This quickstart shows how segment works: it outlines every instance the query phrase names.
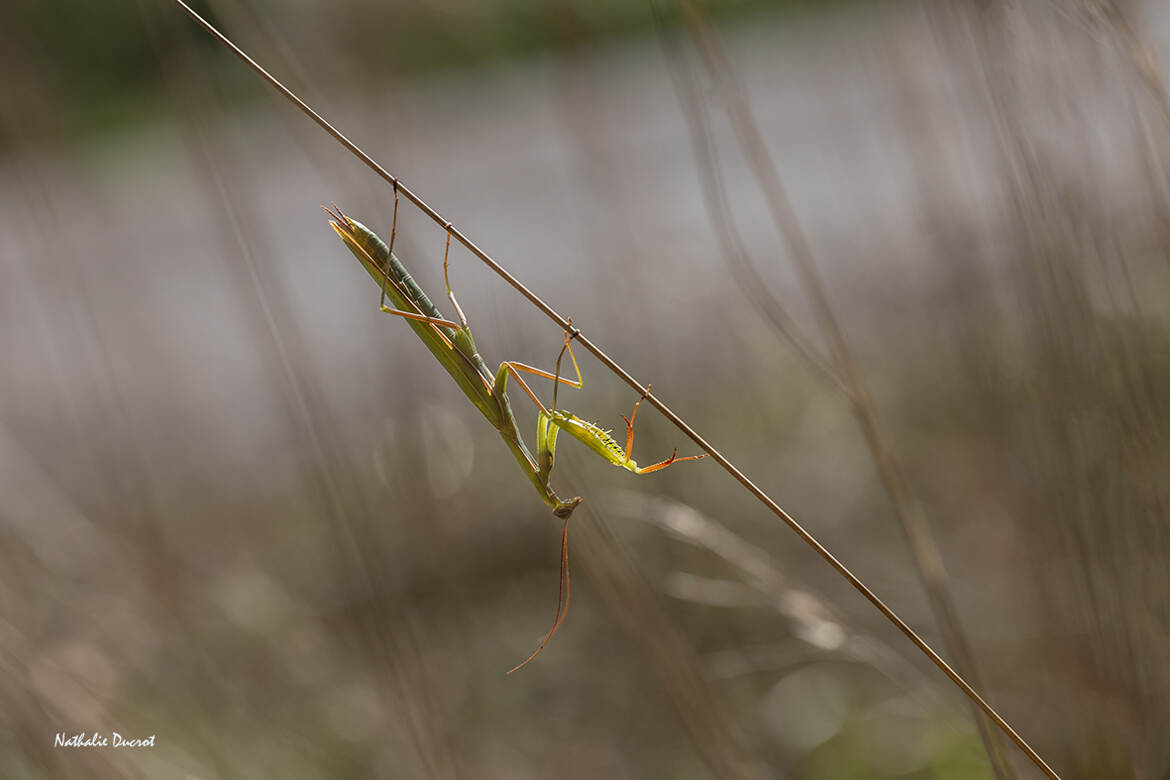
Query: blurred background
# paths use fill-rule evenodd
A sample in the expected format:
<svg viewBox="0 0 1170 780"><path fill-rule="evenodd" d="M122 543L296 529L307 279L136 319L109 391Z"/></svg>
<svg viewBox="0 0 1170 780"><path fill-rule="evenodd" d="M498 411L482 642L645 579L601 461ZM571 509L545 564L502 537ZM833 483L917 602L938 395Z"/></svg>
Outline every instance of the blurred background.
<svg viewBox="0 0 1170 780"><path fill-rule="evenodd" d="M388 238L395 199L387 187L166 1L15 0L0 28L0 776L18 778L1039 778L1019 750L979 722L954 686L802 542L710 460L635 478L562 437L554 487L586 499L569 526L573 606L549 648L519 673L503 674L536 646L554 616L560 529L493 431L401 322L378 313L379 292L328 228L319 206L332 201ZM1162 64L1170 57L1170 8L1154 0L845 2L205 1L196 7L628 369L775 497L963 672L1064 778L1170 778L1170 513L1170 107ZM561 332L461 247L452 248L451 278L487 361L553 365ZM583 391L561 391L561 406L620 430L636 396L582 349ZM444 231L403 201L395 251L428 291L441 292ZM649 406L642 407L634 456L645 464L695 447ZM155 748L53 748L56 733L156 734ZM513 392L525 436L536 412Z"/></svg>

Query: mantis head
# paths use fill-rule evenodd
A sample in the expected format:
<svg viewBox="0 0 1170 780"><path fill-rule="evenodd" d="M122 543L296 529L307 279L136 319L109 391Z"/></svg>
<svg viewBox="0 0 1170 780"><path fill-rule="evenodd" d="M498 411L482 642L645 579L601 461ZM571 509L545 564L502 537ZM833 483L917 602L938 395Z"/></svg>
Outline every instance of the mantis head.
<svg viewBox="0 0 1170 780"><path fill-rule="evenodd" d="M581 497L576 497L568 501L561 501L554 509L553 515L561 519L568 519L576 508L583 500Z"/></svg>

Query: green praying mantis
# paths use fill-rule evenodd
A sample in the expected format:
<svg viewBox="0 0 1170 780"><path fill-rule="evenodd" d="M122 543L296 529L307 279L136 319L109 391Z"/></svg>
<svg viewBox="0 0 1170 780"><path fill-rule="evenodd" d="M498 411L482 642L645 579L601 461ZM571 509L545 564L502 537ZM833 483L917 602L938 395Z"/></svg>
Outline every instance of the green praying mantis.
<svg viewBox="0 0 1170 780"><path fill-rule="evenodd" d="M554 624L535 652L508 673L518 670L539 654L562 623L568 607L569 589L567 546L567 521L583 498L561 499L550 484L558 435L563 432L581 442L610 463L640 475L662 470L677 462L705 458L706 454L678 457L676 448L669 458L642 468L631 458L634 420L642 398L638 399L629 417L622 416L628 430L624 448L611 436L611 432L557 407L557 391L562 383L581 390L582 377L571 347L571 333L566 331L553 373L515 361L503 361L493 376L476 347L467 319L452 291L447 273L451 234L448 230L444 264L444 280L447 296L459 321L447 320L392 252L397 226L397 193L390 245L365 226L342 212L337 206L324 209L330 215L330 225L382 291L381 311L404 319L466 395L500 435L524 473L556 517L563 519L561 554L561 587ZM506 389L510 376L538 408L535 457L522 438ZM522 376L522 372L553 381L553 404L547 408ZM567 351L577 379L571 380L560 375L561 362Z"/></svg>

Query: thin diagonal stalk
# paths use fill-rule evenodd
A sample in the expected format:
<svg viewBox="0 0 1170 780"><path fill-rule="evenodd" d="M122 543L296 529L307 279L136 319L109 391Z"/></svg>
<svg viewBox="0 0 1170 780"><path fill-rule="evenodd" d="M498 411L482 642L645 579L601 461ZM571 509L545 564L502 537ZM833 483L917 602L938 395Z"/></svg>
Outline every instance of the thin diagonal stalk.
<svg viewBox="0 0 1170 780"><path fill-rule="evenodd" d="M251 198L239 196L240 182L228 182L212 157L206 131L194 116L180 116L186 143L207 202L212 204L216 230L229 254L238 256L242 262L232 266L236 286L252 296L252 305L246 307L255 342L264 345L263 360L267 371L282 382L281 404L302 446L311 453L303 481L305 496L337 531L338 544L331 547L339 580L367 603L376 617L363 636L362 649L374 658L375 689L382 706L382 720L401 733L413 752L422 776L432 780L456 778L449 747L442 743L442 730L427 726L427 722L439 719L430 708L434 697L418 689L427 685L424 677L404 673L403 666L416 670L426 664L414 627L390 589L379 587L379 567L371 565L369 546L361 544L357 518L362 515L359 494L348 480L349 471L339 466L338 447L322 417L320 396L311 380L294 369L304 344L289 323L291 315L286 301L263 283L266 261L260 248L272 244L243 227L259 222L250 215ZM201 80L194 62L185 60L183 50L171 51L165 44L165 32L152 17L157 12L143 1L143 17L175 106L186 113L186 106L207 104L208 85ZM400 627L389 633L382 626L392 624Z"/></svg>
<svg viewBox="0 0 1170 780"><path fill-rule="evenodd" d="M446 231L537 308L573 337L613 373L643 397L782 521L844 578L893 624L989 717L1006 734L1011 738L1048 777L1059 780L1059 776L989 703L891 608L794 518L718 450L692 428L676 413L542 299L529 289L405 185L356 145L181 0L173 0L181 9L365 164Z"/></svg>
<svg viewBox="0 0 1170 780"><path fill-rule="evenodd" d="M677 630L657 603L652 589L641 576L628 551L614 534L605 518L586 503L576 511L584 514L584 522L576 529L578 557L589 571L596 590L620 624L636 641L648 660L661 686L673 702L700 753L718 778L729 780L764 780L773 776L746 745L744 737L713 690L711 681L703 675L700 661L684 642L680 642ZM565 481L574 490L573 479Z"/></svg>
<svg viewBox="0 0 1170 780"><path fill-rule="evenodd" d="M735 568L740 581L768 599L770 606L786 618L794 635L802 642L825 655L867 664L920 702L926 712L946 710L962 712L928 685L924 673L877 636L864 634L848 627L823 596L805 587L792 585L765 551L740 537L721 524L707 517L692 506L659 497L649 497L629 490L613 494L618 514L633 520L651 524L688 543L706 550Z"/></svg>
<svg viewBox="0 0 1170 780"><path fill-rule="evenodd" d="M946 584L946 573L942 557L931 536L925 513L911 490L899 459L888 444L867 386L830 301L827 290L806 237L790 201L778 169L770 155L747 98L711 25L696 3L691 0L680 0L686 22L714 82L719 86L731 124L761 188L777 229L785 242L804 294L811 300L814 313L828 346L840 385L844 390L902 530L934 615L961 672L981 687L975 657ZM1004 761L993 729L975 712L977 728L995 775L1002 780L1014 776ZM709 131L704 126L692 132L708 138L696 142L698 160L708 168L716 166L710 148ZM700 110L691 112L693 125L706 119Z"/></svg>

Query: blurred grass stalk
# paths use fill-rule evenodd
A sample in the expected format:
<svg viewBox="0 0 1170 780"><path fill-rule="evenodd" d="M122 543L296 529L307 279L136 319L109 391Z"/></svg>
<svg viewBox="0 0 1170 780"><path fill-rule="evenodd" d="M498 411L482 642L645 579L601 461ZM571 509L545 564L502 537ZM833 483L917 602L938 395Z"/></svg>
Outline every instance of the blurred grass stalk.
<svg viewBox="0 0 1170 780"><path fill-rule="evenodd" d="M980 680L973 653L948 591L945 570L921 509L877 421L876 412L833 311L810 250L748 103L712 28L695 2L681 2L692 36L729 115L737 139L764 194L832 355L831 361L818 354L782 305L768 294L736 234L719 173L706 112L677 44L667 41L674 63L675 82L693 133L695 156L704 179L707 208L741 290L780 335L794 344L810 366L846 392L891 503L901 523L944 639L967 679ZM1148 435L1159 427L1158 398L1141 364L1130 361L1145 350L1126 341L1133 333L1107 327L1088 302L1089 279L1079 277L1078 252L1105 262L1103 254L1114 255L1139 313L1128 264L1122 253L1077 245L1066 219L1052 208L1076 209L1076 201L1044 178L1044 163L1020 125L1021 105L1006 105L1017 90L997 52L1008 48L990 37L1009 26L1005 19L996 27L995 17L1008 14L1007 5L995 4L961 16L975 18L981 32L975 50L981 58L988 94L1004 138L1010 171L1023 173L1009 177L1017 236L1026 237L1023 256L1032 304L1024 310L1040 320L1033 324L1042 366L1055 357L1052 367L1062 373L1094 353L1090 345L1109 350L1088 361L1114 365L1126 380L1121 422L1134 443L1149 442ZM1162 150L1161 155L1147 151L1147 172L1161 212L1165 216L1167 144L1170 139L1170 106L1155 58L1118 3L1103 2L1096 5L1155 104L1160 120L1153 146ZM1013 777L1012 765L998 744L998 735L981 726L980 732L997 777ZM926 122L926 140L912 157L921 182L924 170L940 163ZM1047 405L1054 431L1076 425L1077 406ZM926 15L936 27L949 4L927 4ZM1045 395L1065 400L1067 385L1047 384ZM1123 483L1140 490L1140 474L1119 475ZM1028 30L1023 11L1015 11L1014 31ZM1146 430L1130 427L1139 419L1155 424ZM1084 557L1083 573L1091 572L1098 564ZM1070 475L1085 468L1074 454ZM913 104L899 108L922 119ZM1083 511L1087 494L1070 513ZM1081 313L1076 326L1068 318L1073 311ZM1109 331L1122 338L1111 346ZM1092 374L1105 380L1114 371ZM1081 553L1097 545L1086 541ZM1093 537L1108 527L1091 529ZM1069 338L1080 330L1086 338ZM1133 635L1130 647L1142 640ZM1122 689L1131 683L1117 679Z"/></svg>
<svg viewBox="0 0 1170 780"><path fill-rule="evenodd" d="M627 519L651 524L673 536L705 550L732 565L744 583L765 598L765 602L788 621L792 635L804 645L803 650L782 652L778 659L773 655L762 663L752 661L753 655L730 650L720 654L708 668L713 680L766 671L785 671L798 664L833 659L865 664L879 672L916 699L928 713L952 709L950 700L939 695L936 684L898 652L876 636L868 635L854 628L834 610L827 599L808 586L792 584L767 553L693 507L673 500L626 491L610 494L617 513ZM692 594L673 590L674 597L696 600Z"/></svg>
<svg viewBox="0 0 1170 780"><path fill-rule="evenodd" d="M1010 77L1002 53L1028 64L1027 43L1040 37L1035 15L999 2L974 20L972 35L977 66L1000 139L1004 186L1012 208L1016 293L1028 366L1029 394L1024 407L1032 409L1035 437L1024 450L1041 483L1021 493L1037 524L1026 526L1030 543L1055 561L1050 571L1035 571L1037 586L1055 609L1044 612L1045 633L1053 638L1053 664L1041 675L1038 695L1066 705L1054 709L1065 717L1064 729L1091 734L1081 746L1064 745L1068 763L1094 776L1128 771L1141 778L1164 772L1164 762L1149 735L1154 723L1165 723L1164 693L1167 689L1165 604L1169 595L1164 556L1157 565L1162 573L1151 576L1146 558L1167 555L1162 530L1169 519L1165 479L1166 393L1159 388L1165 339L1151 332L1135 279L1151 278L1140 254L1130 255L1117 228L1094 200L1098 196L1062 179L1027 122L1059 112L1060 90L1035 105L1027 105L1030 85ZM1135 90L1127 106L1145 173L1146 199L1155 217L1156 254L1170 259L1170 223L1165 199L1170 131L1166 94L1151 53L1129 22L1121 3L1086 2L1088 29L1115 41L1131 67L1124 83L1128 93L1136 75L1159 112L1158 120L1148 125ZM1005 390L987 386L988 403L1002 403ZM1150 482L1150 468L1162 475Z"/></svg>
<svg viewBox="0 0 1170 780"><path fill-rule="evenodd" d="M811 305L823 338L829 345L830 356L823 356L758 275L737 236L718 165L707 114L694 81L676 44L668 44L675 84L691 128L694 153L704 184L702 188L709 216L722 240L725 255L739 289L757 308L779 337L792 343L820 377L828 378L831 386L844 392L906 539L936 621L959 673L981 692L987 690L948 588L945 566L921 506L910 489L902 467L879 423L876 408L836 315L807 238L793 210L779 172L760 131L746 95L706 14L695 0L680 0L679 4L688 30L730 119L738 141L768 205L773 220L797 273L802 291ZM997 780L1012 780L1015 776L996 727L972 701L971 711Z"/></svg>
<svg viewBox="0 0 1170 780"><path fill-rule="evenodd" d="M368 477L369 465L352 463L339 436L320 381L312 373L296 368L313 365L300 331L294 305L283 288L272 283L279 278L279 264L269 248L276 245L250 195L251 181L235 172L245 168L226 145L213 149L209 138L216 123L214 89L189 47L174 44L183 22L166 8L140 0L139 8L175 111L181 118L185 146L216 225L223 256L241 260L227 264L233 288L248 295L249 328L273 387L281 388L274 401L295 432L299 450L308 455L300 488L304 503L334 531L326 553L335 583L358 604L369 606L350 629L354 643L369 665L382 720L411 754L397 756L400 768L439 780L458 777L433 681L439 676L424 648L426 636L374 544L371 523L376 516ZM398 500L425 507L426 494L417 490L414 495L401 495ZM226 759L219 764L230 774Z"/></svg>

